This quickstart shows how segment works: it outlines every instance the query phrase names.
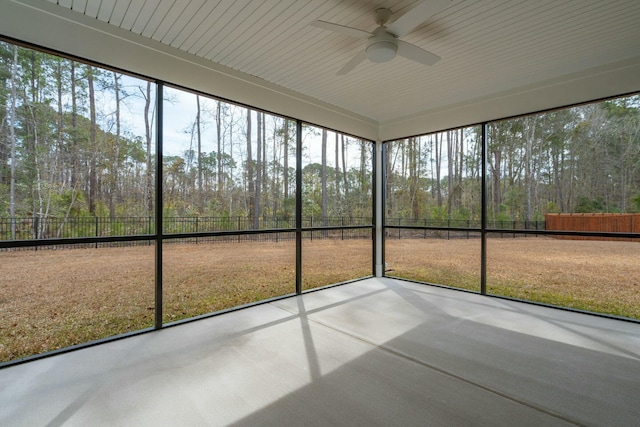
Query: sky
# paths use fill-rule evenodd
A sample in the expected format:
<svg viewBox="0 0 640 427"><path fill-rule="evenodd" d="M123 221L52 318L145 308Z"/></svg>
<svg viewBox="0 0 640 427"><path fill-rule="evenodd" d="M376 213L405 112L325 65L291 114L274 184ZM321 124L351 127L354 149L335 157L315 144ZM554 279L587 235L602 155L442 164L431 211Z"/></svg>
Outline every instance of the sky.
<svg viewBox="0 0 640 427"><path fill-rule="evenodd" d="M189 92L165 86L164 92L163 139L163 155L168 156L175 156L182 155L190 148L196 150L195 133L192 133L197 112L196 95ZM145 133L144 122L144 100L140 95L139 87L146 88L146 82L129 76L123 75L121 84L124 90L137 95L127 97L125 101L126 106L121 114L121 120L125 123L125 127L135 135L144 138ZM215 100L201 95L200 100L202 113L201 122L202 152L216 151L216 127L213 116L215 112ZM305 155L305 163L321 162L321 136L318 129L318 135L308 131L303 133L303 143L306 150ZM233 129L235 141L244 141L245 136L240 133L244 131L246 121L244 108L227 104L232 108L236 108L235 114L242 123ZM347 167L355 167L360 163L359 152L354 146L348 150ZM328 131L328 157L330 162L334 159L335 133ZM115 100L112 93L104 93L104 111L114 110ZM267 134L270 134L274 116L266 115ZM246 144L239 144L240 153L244 156ZM254 120L253 139L256 140L255 134L256 130ZM353 137L348 139L353 142Z"/></svg>

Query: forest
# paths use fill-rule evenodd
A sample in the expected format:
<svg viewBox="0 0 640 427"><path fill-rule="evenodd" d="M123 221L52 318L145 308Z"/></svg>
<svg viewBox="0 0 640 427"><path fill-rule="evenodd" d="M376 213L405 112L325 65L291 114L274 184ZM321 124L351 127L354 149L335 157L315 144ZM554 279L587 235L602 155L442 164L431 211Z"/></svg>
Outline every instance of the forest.
<svg viewBox="0 0 640 427"><path fill-rule="evenodd" d="M162 168L161 180L157 180L156 125L156 84L113 71L6 43L0 42L0 240L64 237L83 237L96 235L89 224L100 219L100 235L153 233L155 193L158 181L162 188L164 232L232 229L294 228L296 196L296 125L295 121L171 87L163 89ZM302 206L305 225L370 225L372 221L372 143L310 125L302 125ZM184 230L185 219L201 218L208 227Z"/></svg>
<svg viewBox="0 0 640 427"><path fill-rule="evenodd" d="M164 233L294 227L296 196L296 155L302 156L302 204L304 226L372 225L373 143L308 124L302 125L302 153L296 153L296 121L166 85L163 89L162 169L158 180L156 144L156 85L147 80L0 41L0 240L143 234L154 232L156 185L162 188ZM489 123L487 130L487 208L489 224L503 221L542 222L546 213L599 212L640 212L640 96L635 95ZM471 126L385 143L385 216L388 224L478 226L481 216L482 149L481 126ZM185 219L201 219L197 228L184 229ZM98 221L107 226L86 226Z"/></svg>
<svg viewBox="0 0 640 427"><path fill-rule="evenodd" d="M617 213L640 212L640 96L635 95L490 123L487 127L487 219L489 224L543 221L546 213ZM482 136L481 126L472 126L387 143L385 157L386 161L385 180L387 218L388 224L408 224L439 223L478 226L481 212Z"/></svg>

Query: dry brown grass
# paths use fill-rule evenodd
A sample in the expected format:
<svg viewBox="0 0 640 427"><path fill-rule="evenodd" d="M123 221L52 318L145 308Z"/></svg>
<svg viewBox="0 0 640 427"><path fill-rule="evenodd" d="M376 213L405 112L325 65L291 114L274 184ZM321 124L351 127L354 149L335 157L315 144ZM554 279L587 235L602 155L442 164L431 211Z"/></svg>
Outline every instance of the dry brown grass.
<svg viewBox="0 0 640 427"><path fill-rule="evenodd" d="M6 361L96 339L154 326L154 246L138 247L6 252L0 253L0 361ZM640 243L622 242L573 241L539 238L520 239L490 239L488 245L488 292L636 318L640 318L640 271L638 253ZM295 242L263 243L245 243L173 244L163 246L164 323L295 292ZM387 241L386 256L393 275L423 281L479 290L480 240L391 240ZM303 283L305 289L371 275L371 240L303 240Z"/></svg>
<svg viewBox="0 0 640 427"><path fill-rule="evenodd" d="M137 247L0 252L0 362L154 326L154 246ZM163 248L163 322L170 322L295 292L295 242L275 243L256 242L204 244L167 244ZM365 276L371 274L371 240L314 240L304 241L303 276L304 290Z"/></svg>
<svg viewBox="0 0 640 427"><path fill-rule="evenodd" d="M153 290L154 267L152 246L131 248L116 248L6 252L0 254L0 360L5 361L15 358L47 351L95 339L151 326L153 322L154 295Z"/></svg>
<svg viewBox="0 0 640 427"><path fill-rule="evenodd" d="M556 240L552 238L530 237L522 238L487 239L487 292L489 293L633 318L640 318L640 243L634 242ZM479 291L480 285L480 243L478 239L434 240L413 240L388 240L386 250L388 268L395 270L389 273L395 276L433 283L449 285Z"/></svg>

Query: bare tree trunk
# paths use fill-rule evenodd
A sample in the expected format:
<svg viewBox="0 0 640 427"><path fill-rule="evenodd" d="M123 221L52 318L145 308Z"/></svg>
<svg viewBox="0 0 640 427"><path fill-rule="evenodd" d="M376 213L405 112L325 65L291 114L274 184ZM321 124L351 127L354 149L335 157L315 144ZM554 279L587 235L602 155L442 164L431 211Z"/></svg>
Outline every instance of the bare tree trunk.
<svg viewBox="0 0 640 427"><path fill-rule="evenodd" d="M231 113L231 118L229 128L229 141L230 158L233 159L233 140L234 142L233 133L233 127L234 123L233 118L233 113ZM229 201L229 218L233 214L233 195L232 193L228 199ZM229 171L230 178L233 183L234 171L234 167L232 162Z"/></svg>
<svg viewBox="0 0 640 427"><path fill-rule="evenodd" d="M323 128L322 132L321 153L321 213L322 217L323 225L327 225L326 223L327 211L327 130Z"/></svg>
<svg viewBox="0 0 640 427"><path fill-rule="evenodd" d="M442 206L442 197L441 184L440 179L441 179L442 145L442 135L439 139L437 134L435 134L435 168L436 180L435 184L437 201L437 205L440 207Z"/></svg>
<svg viewBox="0 0 640 427"><path fill-rule="evenodd" d="M285 119L284 136L284 142L283 140L284 145L283 149L284 153L284 157L283 161L284 165L283 177L284 183L284 198L285 200L289 198L289 166L288 162L289 150L289 121Z"/></svg>
<svg viewBox="0 0 640 427"><path fill-rule="evenodd" d="M220 203L222 203L223 187L223 180L222 157L222 149L221 145L222 141L221 128L221 123L222 119L221 114L221 101L216 101L216 126L217 148L216 160L217 174L217 187L218 199Z"/></svg>
<svg viewBox="0 0 640 427"><path fill-rule="evenodd" d="M529 126L525 127L527 133L525 136L525 184L525 216L524 220L528 220L532 219L532 192L534 184L532 165L533 159L533 152L536 124L535 116L533 116L524 122Z"/></svg>
<svg viewBox="0 0 640 427"><path fill-rule="evenodd" d="M71 61L71 68L70 72L71 84L71 92L72 112L71 122L72 120L71 153L72 158L71 161L72 165L71 176L71 187L75 190L78 188L79 176L78 136L77 119L78 114L77 109L76 77L75 61Z"/></svg>
<svg viewBox="0 0 640 427"><path fill-rule="evenodd" d="M196 95L197 111L196 119L197 137L197 180L198 190L197 202L198 212L203 212L204 206L203 183L202 155L202 150L201 143L202 145L201 134L201 110L200 99L199 95Z"/></svg>
<svg viewBox="0 0 640 427"><path fill-rule="evenodd" d="M391 160L392 158L392 148L395 144L387 143L384 152L385 156L384 158L385 176L384 174L385 182L385 204L387 209L386 214L389 218L393 217L395 213L395 196L392 191L394 178L393 175L393 164Z"/></svg>
<svg viewBox="0 0 640 427"><path fill-rule="evenodd" d="M561 163L559 157L559 153L554 149L552 149L552 167L554 180L556 184L556 197L559 208L561 212L567 212L565 204L563 191L564 185L564 180L561 175L560 168Z"/></svg>
<svg viewBox="0 0 640 427"><path fill-rule="evenodd" d="M40 64L37 60L37 53L31 50L29 54L30 83L30 88L31 100L27 101L26 93L24 98L25 116L24 121L27 126L31 125L32 131L32 139L28 137L26 141L28 156L33 163L31 172L33 173L30 184L32 195L33 212L39 219L43 219L43 208L42 185L41 171L39 155L39 133L37 112L36 109L39 104L40 86L39 72L42 70ZM42 220L38 222L38 227L34 229L34 238L40 239L43 222ZM37 205L34 196L33 181L35 181L35 195L37 198ZM26 118L27 111L29 115L30 121Z"/></svg>
<svg viewBox="0 0 640 427"><path fill-rule="evenodd" d="M44 203L42 193L42 184L41 169L38 146L39 146L39 142L38 121L36 113L34 110L34 104L38 101L34 99L33 103L26 105L30 116L31 123L33 127L32 156L35 173L35 177L37 201L38 201L37 206L34 206L34 215L37 208L37 218L39 218L38 227L34 229L34 238L39 239L42 237L43 231L45 225L43 220L45 217L43 209ZM48 211L48 205L47 207L47 213Z"/></svg>
<svg viewBox="0 0 640 427"><path fill-rule="evenodd" d="M14 46L13 59L11 70L11 96L9 128L11 145L11 157L10 180L10 206L11 228L11 236L12 240L16 240L15 196L16 164L16 137L15 133L16 111L16 102L17 90L16 86L17 72L18 50L17 46Z"/></svg>
<svg viewBox="0 0 640 427"><path fill-rule="evenodd" d="M8 131L5 135L5 126L8 126L10 118L10 107L11 103L10 84L8 82L11 77L11 67L9 66L9 71L8 75L0 75L0 98L4 99L4 104L1 105L2 110L0 114L0 186L2 186L10 181L10 172L9 159L11 142L4 138L9 138ZM9 91L5 93L5 89Z"/></svg>
<svg viewBox="0 0 640 427"><path fill-rule="evenodd" d="M359 183L359 190L360 194L364 194L365 190L366 174L366 143L364 141L360 141L360 160Z"/></svg>
<svg viewBox="0 0 640 427"><path fill-rule="evenodd" d="M257 111L257 141L256 164L256 172L255 170L256 180L254 202L254 213L253 226L255 229L259 228L259 221L261 213L261 204L262 182L262 139L263 141L262 129L263 113Z"/></svg>
<svg viewBox="0 0 640 427"><path fill-rule="evenodd" d="M272 155L273 175L271 187L272 207L272 216L276 217L280 208L279 203L279 193L281 186L279 181L280 173L280 164L279 160L281 146L276 143L278 130L277 129L278 119L274 118L273 130L272 141L273 139Z"/></svg>
<svg viewBox="0 0 640 427"><path fill-rule="evenodd" d="M65 187L67 179L66 173L69 173L69 183L71 190L71 198L63 216L63 220L60 222L56 231L55 237L59 238L62 234L62 232L77 198L77 182L76 178L77 170L77 153L75 153L75 148L77 144L76 140L77 112L75 88L75 66L72 60L71 65L70 77L71 81L72 112L71 146L73 152L71 160L71 170L67 171L63 165L61 175L65 175L61 182L61 190ZM63 78L62 73L62 60L58 61L58 80L57 84L58 98L58 144L60 148L60 152L64 152L62 148L64 143L63 134L64 123L63 118L64 117L62 99L63 93L62 82Z"/></svg>
<svg viewBox="0 0 640 427"><path fill-rule="evenodd" d="M96 214L97 182L97 165L96 158L98 151L96 146L97 138L96 108L95 101L94 81L93 70L91 66L87 66L87 78L89 93L90 121L90 137L89 141L92 152L90 157L89 174L89 190L88 194L89 198L88 203L89 212L92 214Z"/></svg>
<svg viewBox="0 0 640 427"><path fill-rule="evenodd" d="M458 177L457 175L458 180L458 184L460 188L462 188L463 178L464 152L464 131L462 127L459 131L459 164Z"/></svg>
<svg viewBox="0 0 640 427"><path fill-rule="evenodd" d="M494 214L499 213L500 211L500 206L502 202L501 197L500 180L501 172L502 154L499 148L497 148L493 151L494 165L493 163L492 174L493 198L494 210Z"/></svg>
<svg viewBox="0 0 640 427"><path fill-rule="evenodd" d="M251 117L251 110L247 109L247 124L246 128L247 148L247 158L246 163L248 190L249 217L253 222L253 228L257 228L255 210L255 186L253 173L254 173L252 154L251 127L252 118Z"/></svg>
<svg viewBox="0 0 640 427"><path fill-rule="evenodd" d="M266 126L266 121L264 113L259 113L262 117L261 134L262 132L262 150L261 173L261 194L265 197L261 199L261 206L268 206L268 191L267 168L267 149ZM265 209L261 208L261 214L264 214L263 210Z"/></svg>
<svg viewBox="0 0 640 427"><path fill-rule="evenodd" d="M146 169L145 173L146 183L146 202L148 215L152 213L154 205L152 167L152 154L151 150L152 146L152 135L151 124L149 118L151 99L151 82L147 82L146 91L142 93L145 100L144 113L146 147ZM156 166L160 168L164 166L159 164ZM157 209L162 209L162 207L158 205Z"/></svg>
<svg viewBox="0 0 640 427"><path fill-rule="evenodd" d="M116 218L116 196L118 185L118 169L120 150L121 123L120 120L120 98L119 75L113 71L115 97L116 109L116 132L113 150L113 158L111 163L111 167L109 181L110 185L109 198L109 213L112 221Z"/></svg>
<svg viewBox="0 0 640 427"><path fill-rule="evenodd" d="M63 117L64 117L63 110L63 87L62 83L63 79L62 63L62 59L58 57L57 64L56 88L57 92L57 134L56 138L57 148L58 153L62 153L64 144L63 131L64 124ZM61 182L63 187L65 179L64 176L64 167L61 167L62 171L60 173L59 182Z"/></svg>
<svg viewBox="0 0 640 427"><path fill-rule="evenodd" d="M419 178L417 164L419 160L419 156L417 146L419 145L415 138L410 138L408 141L408 158L409 184L409 192L411 212L411 218L415 220L419 219L420 215L420 204L417 195Z"/></svg>
<svg viewBox="0 0 640 427"><path fill-rule="evenodd" d="M344 135L341 135L342 162L343 185L344 189L344 204L348 203L349 191L346 163L347 149Z"/></svg>
<svg viewBox="0 0 640 427"><path fill-rule="evenodd" d="M447 184L447 189L448 197L447 204L448 218L451 218L452 213L453 209L454 185L454 163L455 165L454 152L455 152L454 148L453 131L447 131L447 165L448 169Z"/></svg>
<svg viewBox="0 0 640 427"><path fill-rule="evenodd" d="M403 143L400 150L401 158L401 175L403 179L407 179L407 151L409 147L409 140L404 140L402 141Z"/></svg>
<svg viewBox="0 0 640 427"><path fill-rule="evenodd" d="M339 137L337 132L335 135L335 193L336 203L339 208L341 215L343 211L342 206L342 201L340 187L340 177L339 154Z"/></svg>

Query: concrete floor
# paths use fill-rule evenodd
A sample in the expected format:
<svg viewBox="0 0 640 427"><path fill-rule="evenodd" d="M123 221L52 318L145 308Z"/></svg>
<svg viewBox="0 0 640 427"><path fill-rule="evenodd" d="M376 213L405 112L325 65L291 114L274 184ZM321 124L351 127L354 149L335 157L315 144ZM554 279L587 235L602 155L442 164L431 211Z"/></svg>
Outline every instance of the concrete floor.
<svg viewBox="0 0 640 427"><path fill-rule="evenodd" d="M640 426L640 325L388 279L370 279L167 329L0 370L0 426L208 426L212 425L265 426L463 426L476 425L499 426L557 425Z"/></svg>

